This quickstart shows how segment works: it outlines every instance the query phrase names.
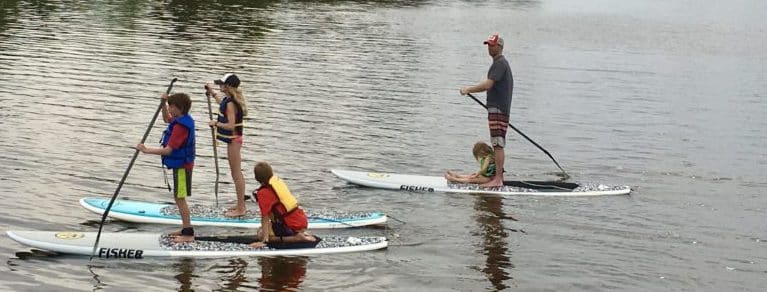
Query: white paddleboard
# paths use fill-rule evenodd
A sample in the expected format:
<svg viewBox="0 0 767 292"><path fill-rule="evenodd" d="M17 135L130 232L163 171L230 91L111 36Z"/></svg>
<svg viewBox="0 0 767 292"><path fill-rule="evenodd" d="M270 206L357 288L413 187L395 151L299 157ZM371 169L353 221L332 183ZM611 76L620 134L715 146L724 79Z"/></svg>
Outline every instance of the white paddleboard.
<svg viewBox="0 0 767 292"><path fill-rule="evenodd" d="M151 257L222 257L245 256L284 256L326 254L368 251L382 249L388 247L388 242L385 237L323 237L316 247L288 249L253 248L246 244L237 242L245 236L216 236L196 237L205 239L186 243L176 244L172 243L170 238L161 233L132 233L126 232L114 233L102 232L95 255L100 258L117 259L121 258L140 259ZM7 236L20 243L35 248L42 249L64 254L69 254L91 256L97 232L15 231L7 231Z"/></svg>
<svg viewBox="0 0 767 292"><path fill-rule="evenodd" d="M181 221L176 204L162 203L157 203L117 199L113 204L108 216L112 218L129 222L159 224L169 224L180 225ZM356 227L386 223L388 217L380 212L351 212L324 210L313 211L309 210L304 210L308 216L308 229L327 229ZM260 215L257 210L250 210L248 214L235 218L223 216L226 211L225 207L217 208L210 206L190 204L192 226L215 226L228 227L259 228L261 221ZM79 203L86 209L99 214L103 214L111 199L105 198L82 198Z"/></svg>
<svg viewBox="0 0 767 292"><path fill-rule="evenodd" d="M587 184L569 183L554 181L504 181L504 187L482 188L475 184L449 183L444 177L372 172L368 172L333 169L330 171L340 178L351 183L369 187L395 190L429 192L466 193L477 193L507 195L552 196L589 196L622 195L631 193L631 188L627 186L611 186L600 184Z"/></svg>

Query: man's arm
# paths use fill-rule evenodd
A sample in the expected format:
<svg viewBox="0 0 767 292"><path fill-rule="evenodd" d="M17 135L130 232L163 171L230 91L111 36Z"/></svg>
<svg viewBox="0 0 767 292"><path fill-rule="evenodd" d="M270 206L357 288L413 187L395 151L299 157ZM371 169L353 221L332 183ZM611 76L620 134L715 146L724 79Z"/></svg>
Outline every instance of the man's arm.
<svg viewBox="0 0 767 292"><path fill-rule="evenodd" d="M476 85L462 88L460 90L461 95L466 95L469 93L482 92L486 91L491 88L494 84L495 81L491 79L485 79L485 80Z"/></svg>

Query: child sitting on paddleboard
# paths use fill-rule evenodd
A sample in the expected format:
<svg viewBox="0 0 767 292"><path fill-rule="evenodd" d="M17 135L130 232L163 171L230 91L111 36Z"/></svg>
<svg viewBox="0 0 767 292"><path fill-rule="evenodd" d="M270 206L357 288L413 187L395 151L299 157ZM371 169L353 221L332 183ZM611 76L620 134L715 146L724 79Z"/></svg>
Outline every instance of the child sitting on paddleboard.
<svg viewBox="0 0 767 292"><path fill-rule="evenodd" d="M182 230L172 234L176 243L194 241L194 231L191 225L189 208L185 198L191 195L191 182L195 156L195 127L193 118L188 114L191 106L191 99L187 94L177 93L169 96L164 92L160 98L168 103L163 103L162 110L163 120L168 124L161 141L162 148L153 148L147 147L143 144L138 144L135 148L143 153L161 155L163 165L172 171L174 184L173 193L175 201L182 219Z"/></svg>
<svg viewBox="0 0 767 292"><path fill-rule="evenodd" d="M457 174L449 170L445 172L444 176L449 182L462 183L482 184L490 181L495 176L496 168L494 160L494 152L492 147L482 141L475 143L473 150L473 154L475 158L480 164L480 168L478 172L466 175Z"/></svg>
<svg viewBox="0 0 767 292"><path fill-rule="evenodd" d="M261 224L257 237L257 241L250 244L253 248L260 248L266 246L275 247L295 245L299 243L312 243L316 245L319 241L313 236L305 232L308 225L308 219L304 212L299 206L297 201L290 192L284 182L278 177L274 175L271 166L265 162L258 162L254 167L255 179L262 185L254 193L254 197L258 203L262 217Z"/></svg>

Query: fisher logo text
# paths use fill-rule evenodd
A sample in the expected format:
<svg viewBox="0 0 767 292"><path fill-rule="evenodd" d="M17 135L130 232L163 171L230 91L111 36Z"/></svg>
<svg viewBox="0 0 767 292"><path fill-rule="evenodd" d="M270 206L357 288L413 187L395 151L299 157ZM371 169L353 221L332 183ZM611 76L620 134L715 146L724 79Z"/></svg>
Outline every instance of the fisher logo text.
<svg viewBox="0 0 767 292"><path fill-rule="evenodd" d="M401 185L399 190L417 191L421 191L434 192L434 188L430 187L420 186Z"/></svg>
<svg viewBox="0 0 767 292"><path fill-rule="evenodd" d="M98 255L101 258L126 258L143 259L143 250L128 249L110 248L100 248Z"/></svg>

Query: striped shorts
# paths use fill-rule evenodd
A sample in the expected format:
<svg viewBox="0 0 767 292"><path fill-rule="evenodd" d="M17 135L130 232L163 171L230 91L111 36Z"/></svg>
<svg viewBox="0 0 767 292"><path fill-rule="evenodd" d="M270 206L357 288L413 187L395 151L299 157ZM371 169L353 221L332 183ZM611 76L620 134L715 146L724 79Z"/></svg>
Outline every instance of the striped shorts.
<svg viewBox="0 0 767 292"><path fill-rule="evenodd" d="M172 169L174 186L173 192L174 198L179 199L183 199L191 195L191 190L192 170L189 170L183 167L180 168Z"/></svg>
<svg viewBox="0 0 767 292"><path fill-rule="evenodd" d="M504 113L500 110L496 108L488 108L488 123L490 132L491 140L491 145L494 147L503 148L505 147L506 133L508 129L509 120L509 116Z"/></svg>

